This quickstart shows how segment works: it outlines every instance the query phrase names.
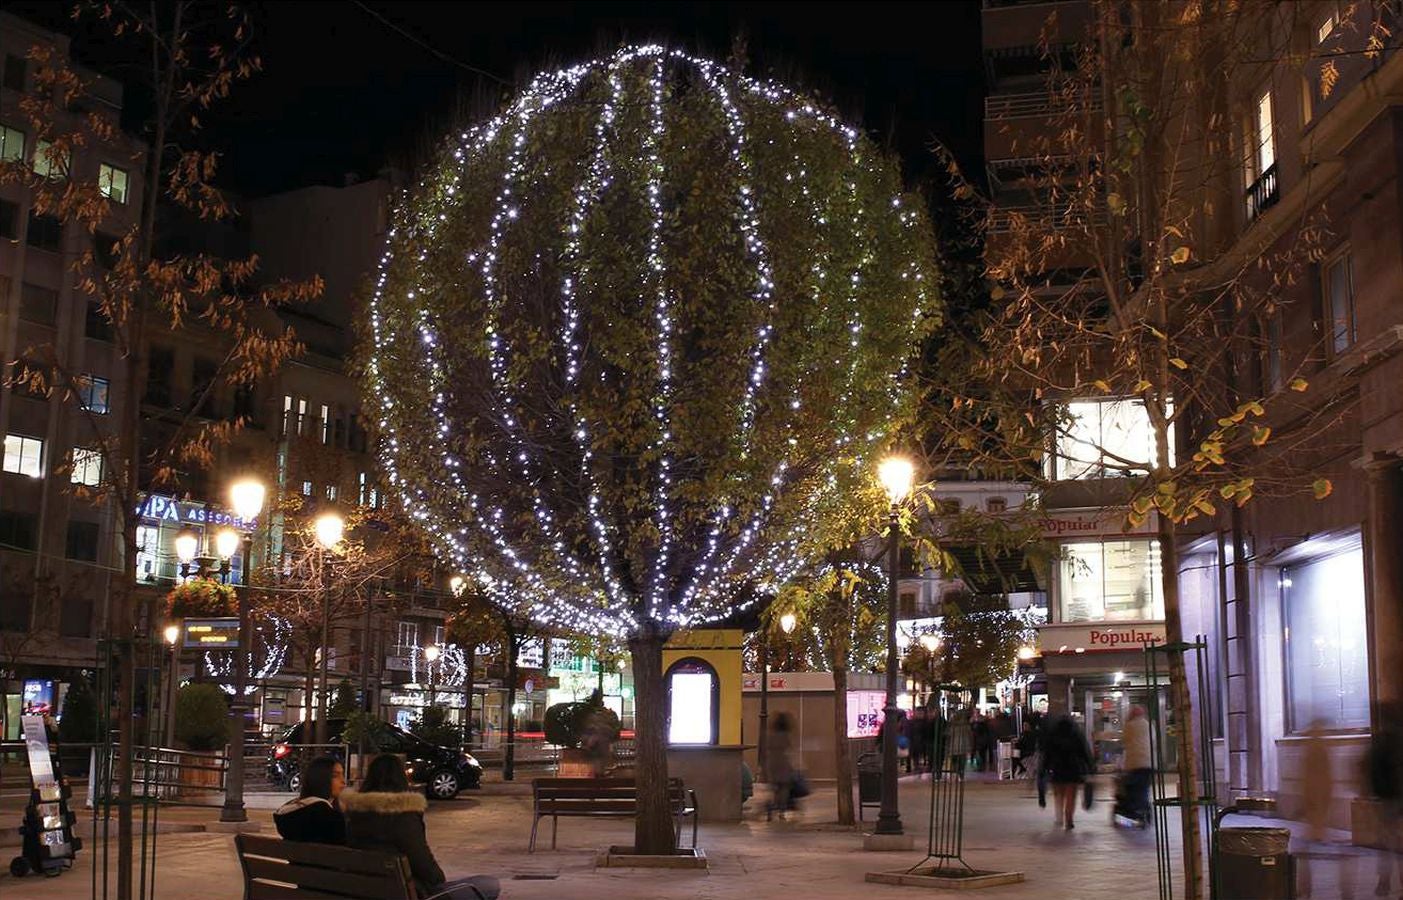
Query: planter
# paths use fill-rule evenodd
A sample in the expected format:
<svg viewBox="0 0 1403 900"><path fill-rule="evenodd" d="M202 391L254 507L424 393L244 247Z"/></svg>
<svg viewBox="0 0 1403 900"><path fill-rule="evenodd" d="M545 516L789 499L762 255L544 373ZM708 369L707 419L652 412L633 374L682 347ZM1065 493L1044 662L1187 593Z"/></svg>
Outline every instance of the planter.
<svg viewBox="0 0 1403 900"><path fill-rule="evenodd" d="M636 868L707 869L708 863L704 850L693 848L678 848L670 854L635 854L633 846L611 846L607 851L599 854L596 859L596 866L613 868L630 867Z"/></svg>
<svg viewBox="0 0 1403 900"><path fill-rule="evenodd" d="M200 797L223 790L223 756L215 752L187 751L178 751L178 779L180 796Z"/></svg>
<svg viewBox="0 0 1403 900"><path fill-rule="evenodd" d="M1020 872L998 872L968 869L957 866L949 867L928 866L911 871L870 872L865 875L866 882L950 890L967 890L1022 882L1025 876Z"/></svg>
<svg viewBox="0 0 1403 900"><path fill-rule="evenodd" d="M557 771L557 776L567 778L576 777L585 778L594 777L594 768L585 751L577 748L561 748Z"/></svg>

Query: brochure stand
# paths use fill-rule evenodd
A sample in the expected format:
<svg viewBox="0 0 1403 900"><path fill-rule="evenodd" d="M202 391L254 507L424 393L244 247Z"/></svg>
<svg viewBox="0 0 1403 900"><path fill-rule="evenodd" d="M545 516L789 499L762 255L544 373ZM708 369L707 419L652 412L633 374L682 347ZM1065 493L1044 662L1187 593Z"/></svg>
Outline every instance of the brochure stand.
<svg viewBox="0 0 1403 900"><path fill-rule="evenodd" d="M56 737L51 738L52 727L42 715L26 715L21 718L31 778L31 793L22 824L22 854L11 861L10 872L17 878L35 871L53 877L72 866L76 852L81 846L81 840L72 833L77 817L69 808L70 789L63 779Z"/></svg>

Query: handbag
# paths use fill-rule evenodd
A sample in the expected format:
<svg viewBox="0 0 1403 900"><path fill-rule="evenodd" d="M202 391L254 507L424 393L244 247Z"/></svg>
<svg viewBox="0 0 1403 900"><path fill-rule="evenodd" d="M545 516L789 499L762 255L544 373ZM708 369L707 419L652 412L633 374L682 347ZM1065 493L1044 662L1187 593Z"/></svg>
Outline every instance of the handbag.
<svg viewBox="0 0 1403 900"><path fill-rule="evenodd" d="M1083 785L1082 805L1084 810L1090 810L1093 804L1094 798L1094 785L1091 781L1087 781Z"/></svg>
<svg viewBox="0 0 1403 900"><path fill-rule="evenodd" d="M811 792L811 787L802 773L797 772L792 776L790 788L790 797L793 799L800 799L808 796Z"/></svg>

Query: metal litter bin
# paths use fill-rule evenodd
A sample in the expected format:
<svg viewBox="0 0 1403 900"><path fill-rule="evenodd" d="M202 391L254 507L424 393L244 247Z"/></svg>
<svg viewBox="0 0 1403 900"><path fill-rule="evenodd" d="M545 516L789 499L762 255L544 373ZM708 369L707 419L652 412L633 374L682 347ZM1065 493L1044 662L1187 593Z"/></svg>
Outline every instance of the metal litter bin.
<svg viewBox="0 0 1403 900"><path fill-rule="evenodd" d="M863 821L863 811L866 806L880 807L881 798L882 757L880 753L868 752L860 755L857 761L858 791L858 804L859 820Z"/></svg>
<svg viewBox="0 0 1403 900"><path fill-rule="evenodd" d="M1225 900L1292 900L1294 894L1291 859L1288 850L1291 834L1288 829L1275 827L1227 827L1217 829L1215 869L1218 887L1216 896Z"/></svg>

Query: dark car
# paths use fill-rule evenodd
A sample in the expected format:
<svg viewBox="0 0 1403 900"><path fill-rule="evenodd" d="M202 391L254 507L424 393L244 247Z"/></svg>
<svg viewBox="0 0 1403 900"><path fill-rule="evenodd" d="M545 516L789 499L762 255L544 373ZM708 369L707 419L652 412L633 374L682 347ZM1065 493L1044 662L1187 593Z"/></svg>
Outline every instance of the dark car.
<svg viewBox="0 0 1403 900"><path fill-rule="evenodd" d="M411 784L424 784L427 795L434 799L452 799L462 788L476 788L480 786L483 768L473 756L455 749L432 744L394 725L388 725L388 732L382 740L381 751L404 755ZM308 742L307 722L299 722L286 730L271 747L268 760L268 776L271 781L295 792L300 790L301 768L311 748L300 747ZM329 720L327 744L341 744L345 720ZM342 755L340 748L316 748L316 754L325 751L338 758Z"/></svg>

